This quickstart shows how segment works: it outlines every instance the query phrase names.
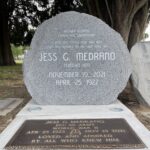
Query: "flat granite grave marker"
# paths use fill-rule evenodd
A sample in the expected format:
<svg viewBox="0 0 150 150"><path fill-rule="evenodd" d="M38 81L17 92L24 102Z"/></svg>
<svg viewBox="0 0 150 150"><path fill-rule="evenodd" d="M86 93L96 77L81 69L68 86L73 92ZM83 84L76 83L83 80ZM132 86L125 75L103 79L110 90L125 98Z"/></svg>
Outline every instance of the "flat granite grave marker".
<svg viewBox="0 0 150 150"><path fill-rule="evenodd" d="M31 45L31 50L27 54L24 61L24 78L26 86L34 101L40 104L103 104L109 104L115 101L119 93L125 88L128 78L131 73L130 56L126 46L121 36L115 31L98 18L86 14L74 12L66 12L60 14L55 17L44 22L37 30L33 38Z"/></svg>
<svg viewBox="0 0 150 150"><path fill-rule="evenodd" d="M18 131L7 145L6 149L30 149L34 148L43 149L96 149L119 149L130 148L134 149L138 148L146 148L145 144L141 140L135 133L124 119L75 119L73 120L30 120L26 121Z"/></svg>

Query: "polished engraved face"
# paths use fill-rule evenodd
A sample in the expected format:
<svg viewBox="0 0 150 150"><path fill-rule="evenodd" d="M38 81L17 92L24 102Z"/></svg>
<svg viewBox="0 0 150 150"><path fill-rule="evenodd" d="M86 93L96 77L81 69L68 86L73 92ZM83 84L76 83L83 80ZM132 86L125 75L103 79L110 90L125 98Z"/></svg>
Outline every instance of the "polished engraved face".
<svg viewBox="0 0 150 150"><path fill-rule="evenodd" d="M31 45L31 49L25 57L24 64L24 80L28 90L34 100L39 104L109 104L115 101L118 95L124 88L131 72L130 59L129 53L125 44L120 35L99 19L95 17L85 14L74 12L67 12L58 15L55 17L44 22L37 30L33 38Z"/></svg>
<svg viewBox="0 0 150 150"><path fill-rule="evenodd" d="M130 127L127 122L123 119L75 119L73 120L29 120L25 121L21 128L17 132L7 145L5 149L13 149L11 148L18 149L37 149L41 150L46 149L141 149L146 147L141 140Z"/></svg>

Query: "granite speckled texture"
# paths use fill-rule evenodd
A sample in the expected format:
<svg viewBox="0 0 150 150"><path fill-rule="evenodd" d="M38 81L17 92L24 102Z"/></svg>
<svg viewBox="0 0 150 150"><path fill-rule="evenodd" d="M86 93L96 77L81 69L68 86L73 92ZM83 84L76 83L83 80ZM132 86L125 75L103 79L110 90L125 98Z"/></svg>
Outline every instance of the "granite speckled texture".
<svg viewBox="0 0 150 150"><path fill-rule="evenodd" d="M62 13L42 23L37 30L32 40L31 49L25 57L24 64L24 80L27 88L33 99L36 103L44 105L49 104L56 104L60 105L71 104L109 104L115 102L119 93L124 89L131 73L131 62L128 50L121 36L102 21L95 17L83 13L71 12Z"/></svg>
<svg viewBox="0 0 150 150"><path fill-rule="evenodd" d="M134 91L138 101L142 104L150 106L150 50L149 52L150 46L150 42L146 42L148 41L144 42L140 42L136 44L132 47L131 53L133 68L132 76L131 76L133 84Z"/></svg>

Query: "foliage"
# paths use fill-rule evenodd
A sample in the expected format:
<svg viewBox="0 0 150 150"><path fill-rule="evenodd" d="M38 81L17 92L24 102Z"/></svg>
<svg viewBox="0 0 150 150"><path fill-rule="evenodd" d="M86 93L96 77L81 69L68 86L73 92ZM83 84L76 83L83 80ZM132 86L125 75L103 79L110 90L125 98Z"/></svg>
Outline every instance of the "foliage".
<svg viewBox="0 0 150 150"><path fill-rule="evenodd" d="M28 1L22 0L8 0L8 4L7 4L9 12L9 23L10 37L11 43L13 43L16 45L24 45L29 44L33 35L35 29L40 23L49 18L50 14L51 5L51 1L49 0L26 0Z"/></svg>
<svg viewBox="0 0 150 150"><path fill-rule="evenodd" d="M100 18L117 31L122 35L126 43L128 44L129 48L139 40L143 37L143 32L145 28L145 24L148 17L149 1L150 0L113 0L115 1L109 0L101 0L103 1L97 0L27 0L29 1L21 0L8 0L9 20L10 37L11 43L14 43L16 45L24 45L29 44L36 28L40 23L49 18L59 13L72 10L88 13L95 16Z"/></svg>
<svg viewBox="0 0 150 150"><path fill-rule="evenodd" d="M8 4L7 4L9 12L9 22L10 38L10 42L18 46L19 45L25 45L30 44L32 38L35 31L36 27L40 24L45 20L63 11L67 11L72 10L80 11L82 5L80 1L81 0L60 0L58 1L56 0L54 4L53 5L53 0L27 0L29 1L21 0L8 0ZM57 5L61 6L56 9L55 10L55 7Z"/></svg>
<svg viewBox="0 0 150 150"><path fill-rule="evenodd" d="M85 12L92 15L102 19L105 22L111 27L121 34L129 49L131 49L131 48L134 44L142 39L144 35L143 35L147 22L149 19L149 12L150 4L149 0L98 0L62 0L60 3L60 0L55 0L52 7L52 15L54 15L58 13L70 10L77 10L81 12Z"/></svg>
<svg viewBox="0 0 150 150"><path fill-rule="evenodd" d="M12 43L11 47L13 54L14 58L17 58L18 56L23 54L24 52L24 47L22 46L16 46L13 44Z"/></svg>
<svg viewBox="0 0 150 150"><path fill-rule="evenodd" d="M13 53L13 57L14 57L16 63L18 64L22 64L24 56L25 50L29 50L29 46L17 46L13 44L11 44L11 48Z"/></svg>

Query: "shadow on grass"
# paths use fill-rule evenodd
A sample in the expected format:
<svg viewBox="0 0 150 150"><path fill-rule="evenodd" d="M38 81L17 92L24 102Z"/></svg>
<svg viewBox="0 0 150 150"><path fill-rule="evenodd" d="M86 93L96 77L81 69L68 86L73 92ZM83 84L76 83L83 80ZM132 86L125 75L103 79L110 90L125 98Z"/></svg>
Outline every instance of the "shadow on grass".
<svg viewBox="0 0 150 150"><path fill-rule="evenodd" d="M17 98L15 97L20 98L28 98L30 97L25 87L23 80L22 68L22 64L17 64L13 66L0 66L0 98Z"/></svg>

